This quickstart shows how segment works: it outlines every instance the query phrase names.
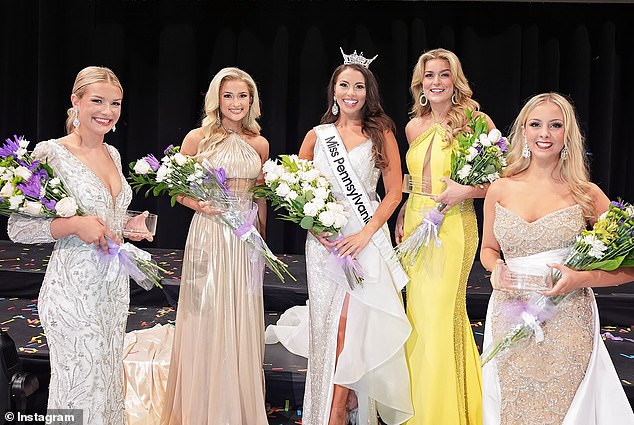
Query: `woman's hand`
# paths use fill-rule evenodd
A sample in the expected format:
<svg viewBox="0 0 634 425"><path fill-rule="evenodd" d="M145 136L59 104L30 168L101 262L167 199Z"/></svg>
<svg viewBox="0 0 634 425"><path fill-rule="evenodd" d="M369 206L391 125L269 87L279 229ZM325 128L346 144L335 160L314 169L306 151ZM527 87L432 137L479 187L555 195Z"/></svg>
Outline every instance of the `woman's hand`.
<svg viewBox="0 0 634 425"><path fill-rule="evenodd" d="M329 250L333 247L335 246L335 242L332 242L332 241L328 239L333 236L332 233L328 232L322 232L317 234L310 230L310 233L325 247Z"/></svg>
<svg viewBox="0 0 634 425"><path fill-rule="evenodd" d="M470 199L473 188L472 186L462 185L447 177L439 179L446 184L445 190L440 194L431 198L436 201L436 202L446 204L446 207L440 212L444 213L447 212L450 208L466 199Z"/></svg>
<svg viewBox="0 0 634 425"><path fill-rule="evenodd" d="M508 291L513 284L512 272L508 268L502 259L497 259L494 267L490 277L490 281L493 289L500 291Z"/></svg>
<svg viewBox="0 0 634 425"><path fill-rule="evenodd" d="M94 244L97 249L100 249L105 252L108 252L108 245L106 239L106 237L116 241L117 239L108 228L104 220L96 216L76 216L69 218L73 221L72 232L86 244Z"/></svg>
<svg viewBox="0 0 634 425"><path fill-rule="evenodd" d="M561 277L552 289L547 291L543 291L542 294L549 297L568 293L574 290L588 286L588 271L577 271L560 264L546 264L554 270L558 270L561 273Z"/></svg>
<svg viewBox="0 0 634 425"><path fill-rule="evenodd" d="M211 215L216 215L221 214L224 212L222 210L214 209L208 201L197 201L196 210L197 211L204 214Z"/></svg>
<svg viewBox="0 0 634 425"><path fill-rule="evenodd" d="M335 242L334 246L337 253L340 257L350 256L355 259L359 253L366 247L372 237L372 233L365 227L359 232Z"/></svg>
<svg viewBox="0 0 634 425"><path fill-rule="evenodd" d="M396 244L400 244L402 242L404 231L404 215L406 204L406 202L401 208L398 213L396 222L395 226L394 235Z"/></svg>
<svg viewBox="0 0 634 425"><path fill-rule="evenodd" d="M144 240L153 241L153 236L147 227L146 223L146 219L149 215L149 211L144 211L143 213L135 216L127 220L125 227L123 231L123 236L133 241L139 241Z"/></svg>

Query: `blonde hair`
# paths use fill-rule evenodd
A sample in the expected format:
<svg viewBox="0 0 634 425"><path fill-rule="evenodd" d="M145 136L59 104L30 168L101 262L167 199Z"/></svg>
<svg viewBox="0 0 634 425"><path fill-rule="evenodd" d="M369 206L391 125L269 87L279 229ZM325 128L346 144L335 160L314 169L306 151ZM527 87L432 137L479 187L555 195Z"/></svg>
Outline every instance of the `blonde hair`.
<svg viewBox="0 0 634 425"><path fill-rule="evenodd" d="M466 110L467 108L473 111L479 111L480 107L479 103L472 98L473 92L463 71L461 63L456 54L446 49L438 48L423 53L419 58L413 70L412 79L410 87L410 91L413 99L413 105L410 113L415 117L422 117L432 112L429 102L423 107L419 101L423 92L423 82L426 64L431 60L436 59L446 60L449 64L449 67L454 88L451 107L447 114L446 125L451 130L447 137L452 138L459 132L465 130L467 125Z"/></svg>
<svg viewBox="0 0 634 425"><path fill-rule="evenodd" d="M204 114L201 127L204 135L204 137L198 146L198 153L208 149L213 150L218 143L227 137L227 133L221 124L220 105L220 90L223 82L227 81L236 80L242 81L247 85L251 99L251 103L247 114L242 120L242 129L245 133L253 135L258 135L261 128L257 120L260 116L260 102L257 87L254 81L250 75L241 69L234 67L228 67L220 70L213 78L210 83L209 88L205 96L204 109Z"/></svg>
<svg viewBox="0 0 634 425"><path fill-rule="evenodd" d="M588 194L590 187L588 165L586 159L584 138L580 130L574 108L570 101L558 93L551 92L536 95L527 101L514 122L509 136L510 148L507 158L508 165L505 170L504 174L507 178L518 174L528 169L531 159L521 156L525 141L523 131L528 117L535 108L546 103L553 103L561 109L564 119L564 145L568 151L567 159L560 158L554 171L554 177L564 182L569 186L573 199L582 207L585 217L589 220L596 217L592 199Z"/></svg>
<svg viewBox="0 0 634 425"><path fill-rule="evenodd" d="M118 78L111 69L105 67L95 66L88 66L80 71L77 75L71 93L81 99L84 95L89 85L101 82L108 82L121 90L123 96L123 88ZM67 117L65 125L67 135L74 131L73 121L76 115L74 107L72 107L67 110Z"/></svg>

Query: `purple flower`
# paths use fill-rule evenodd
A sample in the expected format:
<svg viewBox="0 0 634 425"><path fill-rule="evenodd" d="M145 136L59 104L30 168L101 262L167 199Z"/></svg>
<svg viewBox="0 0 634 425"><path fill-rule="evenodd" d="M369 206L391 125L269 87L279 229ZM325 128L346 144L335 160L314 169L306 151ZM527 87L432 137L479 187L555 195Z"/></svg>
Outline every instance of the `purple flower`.
<svg viewBox="0 0 634 425"><path fill-rule="evenodd" d="M214 176L219 185L223 190L225 193L229 193L229 189L227 185L226 173L223 167L220 168L212 170Z"/></svg>
<svg viewBox="0 0 634 425"><path fill-rule="evenodd" d="M7 138L5 143L0 150L0 156L5 157L11 156L15 156L15 154L20 147L19 142L24 139L23 136L19 136L14 135L14 140Z"/></svg>
<svg viewBox="0 0 634 425"><path fill-rule="evenodd" d="M624 207L622 203L617 201L611 201L611 204L619 208L619 209L623 209Z"/></svg>
<svg viewBox="0 0 634 425"><path fill-rule="evenodd" d="M41 200L40 201L44 206L44 207L53 212L55 211L56 201L54 200L43 197L39 199Z"/></svg>
<svg viewBox="0 0 634 425"><path fill-rule="evenodd" d="M508 142L506 138L505 137L501 137L496 144L500 149L502 152L506 152L508 149Z"/></svg>
<svg viewBox="0 0 634 425"><path fill-rule="evenodd" d="M174 147L173 143L172 145L171 143L164 151L164 155L168 155L170 152Z"/></svg>
<svg viewBox="0 0 634 425"><path fill-rule="evenodd" d="M39 177L33 174L28 180L17 185L17 188L22 191L24 195L32 198L36 198L36 199L40 197L41 187L41 183Z"/></svg>
<svg viewBox="0 0 634 425"><path fill-rule="evenodd" d="M149 154L143 158L150 166L153 171L156 172L160 167L160 163L157 159L153 154Z"/></svg>

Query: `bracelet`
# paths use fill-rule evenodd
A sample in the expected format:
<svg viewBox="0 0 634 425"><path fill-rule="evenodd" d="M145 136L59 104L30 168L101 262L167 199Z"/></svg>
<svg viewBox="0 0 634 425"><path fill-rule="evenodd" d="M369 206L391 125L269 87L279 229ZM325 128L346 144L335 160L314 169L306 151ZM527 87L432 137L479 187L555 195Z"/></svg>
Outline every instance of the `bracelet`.
<svg viewBox="0 0 634 425"><path fill-rule="evenodd" d="M481 189L485 189L485 186L482 184L478 184L477 187Z"/></svg>

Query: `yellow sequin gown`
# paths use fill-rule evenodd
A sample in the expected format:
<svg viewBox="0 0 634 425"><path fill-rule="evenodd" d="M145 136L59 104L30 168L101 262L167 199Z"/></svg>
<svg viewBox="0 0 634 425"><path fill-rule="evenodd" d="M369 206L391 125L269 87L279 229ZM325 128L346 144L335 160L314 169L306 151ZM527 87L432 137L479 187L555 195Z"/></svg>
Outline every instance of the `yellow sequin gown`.
<svg viewBox="0 0 634 425"><path fill-rule="evenodd" d="M430 246L407 271L411 279L407 287L407 313L413 328L406 350L410 372L414 417L406 424L451 425L473 425L482 423L482 409L480 360L466 311L466 286L477 248L478 240L477 223L472 200L468 200L448 210L438 233L443 245L439 248ZM435 124L412 141L406 156L407 167L410 175L429 179L432 193L440 194L446 185L439 178L449 176L451 151L444 139L446 132L440 125ZM405 239L419 225L426 211L435 207L435 202L428 197L410 194L405 212L404 231Z"/></svg>

